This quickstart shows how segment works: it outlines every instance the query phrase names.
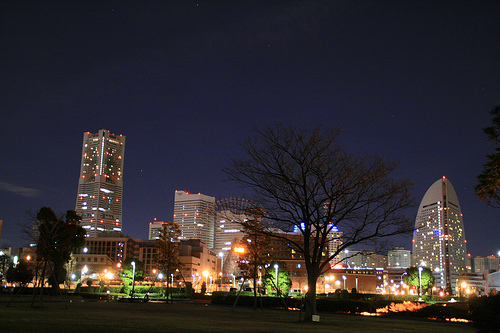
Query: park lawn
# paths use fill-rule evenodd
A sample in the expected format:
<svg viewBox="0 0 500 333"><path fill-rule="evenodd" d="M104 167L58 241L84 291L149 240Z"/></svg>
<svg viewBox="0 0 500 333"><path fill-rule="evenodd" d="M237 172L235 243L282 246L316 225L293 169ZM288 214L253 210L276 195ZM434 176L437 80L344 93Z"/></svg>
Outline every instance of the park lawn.
<svg viewBox="0 0 500 333"><path fill-rule="evenodd" d="M236 307L233 312L232 307L215 305L200 301L183 301L172 304L156 303L139 303L94 301L77 298L71 300L67 298L67 308L60 298L45 297L42 307L31 307L31 298L23 297L15 300L7 306L12 297L1 296L0 301L0 332L162 332L168 331L179 332L328 332L336 331L349 332L455 332L476 332L470 324L442 322L394 317L368 317L331 313L320 313L320 323L307 323L299 322L299 313L295 311L288 311L276 309L255 310L245 307Z"/></svg>

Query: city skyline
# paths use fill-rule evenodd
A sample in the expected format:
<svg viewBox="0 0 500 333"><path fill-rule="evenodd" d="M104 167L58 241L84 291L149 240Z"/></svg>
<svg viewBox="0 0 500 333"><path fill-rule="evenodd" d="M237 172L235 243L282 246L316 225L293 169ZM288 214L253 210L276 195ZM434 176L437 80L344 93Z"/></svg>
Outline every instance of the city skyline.
<svg viewBox="0 0 500 333"><path fill-rule="evenodd" d="M36 212L45 205L60 214L75 207L76 180L80 171L82 133L104 129L127 137L127 152L124 165L122 222L124 234L147 240L149 221L173 221L174 191L183 189L221 199L229 197L252 198L245 190L228 181L221 170L229 157L241 155L239 143L252 133L252 127L280 123L307 128L318 126L343 128L339 143L350 153L382 155L401 164L393 176L414 179L413 194L417 202L434 180L444 176L453 181L464 217L468 250L472 257L498 254L498 212L475 197L473 186L494 146L481 131L492 122L488 111L500 102L498 23L495 13L500 10L500 3L458 1L453 4L410 2L369 3L305 1L235 3L230 1L169 3L128 1L81 4L51 2L27 4L21 1L0 3L1 40L0 65L0 98L2 102L0 186L0 220L4 220L0 243L15 247L27 244L19 225L30 221L26 211ZM412 237L394 238L394 245L410 249ZM407 214L415 218L418 206Z"/></svg>

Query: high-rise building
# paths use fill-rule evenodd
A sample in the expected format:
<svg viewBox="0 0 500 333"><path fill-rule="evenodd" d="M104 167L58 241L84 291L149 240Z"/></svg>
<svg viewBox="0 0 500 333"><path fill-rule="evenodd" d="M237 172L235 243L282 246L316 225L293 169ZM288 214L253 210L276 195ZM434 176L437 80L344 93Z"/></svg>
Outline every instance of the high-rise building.
<svg viewBox="0 0 500 333"><path fill-rule="evenodd" d="M481 273L492 270L496 271L500 270L500 257L496 257L492 255L486 257L478 256L474 258L474 272L479 273Z"/></svg>
<svg viewBox="0 0 500 333"><path fill-rule="evenodd" d="M329 241L328 242L328 248L329 256L330 256L334 255L343 244L343 232L340 232L336 226L332 224L330 233L328 237ZM341 264L342 259L341 256L341 251L330 260L330 264L333 265Z"/></svg>
<svg viewBox="0 0 500 333"><path fill-rule="evenodd" d="M94 134L89 132L84 133L81 163L81 167L76 204L76 211L82 218L81 226L86 230L88 236L95 237L104 232L122 231L122 200L123 178L123 169L125 142L125 136L112 134L107 130L103 129Z"/></svg>
<svg viewBox="0 0 500 333"><path fill-rule="evenodd" d="M388 252L388 268L407 268L411 266L411 251L405 249L400 247L396 247Z"/></svg>
<svg viewBox="0 0 500 333"><path fill-rule="evenodd" d="M206 243L207 248L213 250L214 248L215 224L215 198L200 193L196 194L189 193L188 191L175 191L174 208L174 222L180 227L182 234L178 239L200 239Z"/></svg>
<svg viewBox="0 0 500 333"><path fill-rule="evenodd" d="M242 240L245 235L244 229L242 224L253 218L249 212L256 207L255 205L247 199L235 197L219 199L216 204L215 244L215 248L214 249L219 256L222 251L224 259L231 250L234 244Z"/></svg>
<svg viewBox="0 0 500 333"><path fill-rule="evenodd" d="M149 227L149 240L156 240L160 238L160 232L163 228L163 224L164 225L168 223L164 221L153 221L155 222L150 222Z"/></svg>
<svg viewBox="0 0 500 333"><path fill-rule="evenodd" d="M466 243L462 215L457 195L450 181L444 177L434 183L426 192L421 202L417 213L413 235L412 254L412 263L417 266L424 265L432 270L435 277L435 285L451 293L455 292L459 275L466 271Z"/></svg>

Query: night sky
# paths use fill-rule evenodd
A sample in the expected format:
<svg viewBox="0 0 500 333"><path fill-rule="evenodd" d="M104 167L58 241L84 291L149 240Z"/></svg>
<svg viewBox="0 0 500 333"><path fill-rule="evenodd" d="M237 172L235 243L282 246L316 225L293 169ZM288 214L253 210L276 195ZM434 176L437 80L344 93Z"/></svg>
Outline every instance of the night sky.
<svg viewBox="0 0 500 333"><path fill-rule="evenodd" d="M492 123L489 111L500 102L500 2L492 1L206 1L2 1L0 5L0 219L4 219L0 245L16 247L28 244L19 225L30 221L26 211L36 212L45 205L60 213L75 208L83 134L104 128L126 136L124 173L123 232L135 238L147 238L149 221L172 220L174 190L187 190L220 198L243 195L244 190L227 180L221 169L230 156L242 156L238 143L256 127L281 123L310 129L318 125L344 128L340 141L349 152L383 155L401 163L395 177L410 177L415 182L414 193L417 205L433 182L446 175L456 189L464 217L467 247L472 256L496 254L500 250L499 211L482 204L474 194L475 180L493 147L481 130ZM396 239L395 244L410 249L411 237Z"/></svg>

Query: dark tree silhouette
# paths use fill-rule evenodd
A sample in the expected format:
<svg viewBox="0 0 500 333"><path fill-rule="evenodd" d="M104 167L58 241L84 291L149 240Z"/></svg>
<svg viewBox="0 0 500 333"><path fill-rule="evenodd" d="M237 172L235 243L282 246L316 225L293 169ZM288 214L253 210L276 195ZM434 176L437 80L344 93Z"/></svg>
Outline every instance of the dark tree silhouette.
<svg viewBox="0 0 500 333"><path fill-rule="evenodd" d="M51 208L47 207L41 208L36 217L36 229L38 234L38 238L36 244L36 251L38 266L41 270L40 279L42 283L47 275L50 277L49 281L53 288L59 289L59 284L65 281L66 277L65 265L71 258L71 253L85 244L85 230L79 225L81 218L73 211L67 211L65 219L57 216Z"/></svg>
<svg viewBox="0 0 500 333"><path fill-rule="evenodd" d="M492 120L493 125L483 129L483 131L487 136L488 140L493 142L496 146L493 153L486 156L487 161L483 166L483 172L477 177L478 183L475 187L476 195L483 201L489 205L496 208L500 207L500 196L499 192L500 186L500 112L500 106L495 106L490 112L493 117Z"/></svg>
<svg viewBox="0 0 500 333"><path fill-rule="evenodd" d="M179 251L179 238L181 235L181 231L178 225L172 222L165 222L162 227L159 238L156 242L156 249L157 251L154 257L155 266L159 272L163 272L167 278L167 301L168 301L172 286L170 286L170 274L174 274L178 270L180 271L182 264L179 259L178 255Z"/></svg>

